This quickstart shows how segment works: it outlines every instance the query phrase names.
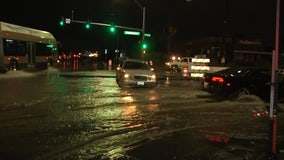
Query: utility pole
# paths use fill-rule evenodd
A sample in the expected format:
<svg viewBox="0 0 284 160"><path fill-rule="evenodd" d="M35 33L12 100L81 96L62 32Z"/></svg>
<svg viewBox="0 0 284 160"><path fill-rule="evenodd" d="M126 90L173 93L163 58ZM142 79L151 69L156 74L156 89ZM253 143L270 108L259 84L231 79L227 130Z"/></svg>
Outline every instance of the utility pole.
<svg viewBox="0 0 284 160"><path fill-rule="evenodd" d="M270 131L271 153L271 160L276 160L277 158L276 144L277 134L277 118L278 98L278 86L279 76L278 65L279 45L279 36L280 16L280 0L276 0L276 19L275 38L275 49L272 54L272 66L271 83L270 100L269 119Z"/></svg>

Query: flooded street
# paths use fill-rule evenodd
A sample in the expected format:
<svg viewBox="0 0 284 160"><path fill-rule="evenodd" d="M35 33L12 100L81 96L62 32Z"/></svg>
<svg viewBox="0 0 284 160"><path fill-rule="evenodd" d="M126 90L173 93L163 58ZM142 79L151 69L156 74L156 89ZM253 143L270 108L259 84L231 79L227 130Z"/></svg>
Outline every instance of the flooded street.
<svg viewBox="0 0 284 160"><path fill-rule="evenodd" d="M17 71L19 76L8 78L1 76L0 81L1 94L0 111L0 151L1 159L108 159L196 159L199 155L199 159L205 159L220 152L234 139L253 139L253 146L243 146L242 150L251 149L247 151L254 152L254 148L262 148L266 145L261 141L266 141L268 137L268 116L254 118L250 115L264 110L267 104L253 96L243 100L217 102L199 88L199 82L190 80L172 80L168 78L159 80L158 88L119 88L111 71L105 76L97 75L98 71L82 72L62 72L55 70L50 70L37 73L29 73ZM222 142L221 147L212 143L217 141ZM219 158L228 155L220 153Z"/></svg>

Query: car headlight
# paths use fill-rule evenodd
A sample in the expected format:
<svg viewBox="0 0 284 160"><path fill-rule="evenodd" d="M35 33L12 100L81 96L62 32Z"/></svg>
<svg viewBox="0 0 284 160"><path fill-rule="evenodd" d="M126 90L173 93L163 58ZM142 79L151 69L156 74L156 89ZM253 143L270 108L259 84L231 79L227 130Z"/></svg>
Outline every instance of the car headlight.
<svg viewBox="0 0 284 160"><path fill-rule="evenodd" d="M129 74L125 73L124 75L124 79L127 79L131 76Z"/></svg>
<svg viewBox="0 0 284 160"><path fill-rule="evenodd" d="M152 74L150 78L152 79L150 80L156 80L156 75L154 74L153 75Z"/></svg>

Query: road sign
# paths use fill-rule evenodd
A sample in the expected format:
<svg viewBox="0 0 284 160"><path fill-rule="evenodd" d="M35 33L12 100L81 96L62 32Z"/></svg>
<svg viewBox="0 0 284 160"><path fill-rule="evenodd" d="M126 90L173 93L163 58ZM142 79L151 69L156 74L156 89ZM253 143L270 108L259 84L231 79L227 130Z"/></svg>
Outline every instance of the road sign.
<svg viewBox="0 0 284 160"><path fill-rule="evenodd" d="M141 33L137 31L124 31L124 34L127 35L132 35L139 36ZM144 36L147 37L151 37L151 34L147 33L145 33Z"/></svg>
<svg viewBox="0 0 284 160"><path fill-rule="evenodd" d="M65 21L66 24L70 24L71 23L71 19L70 18L66 18Z"/></svg>
<svg viewBox="0 0 284 160"><path fill-rule="evenodd" d="M147 37L151 37L151 34L145 33L144 36Z"/></svg>
<svg viewBox="0 0 284 160"><path fill-rule="evenodd" d="M140 34L140 32L134 31L124 31L124 34L127 35L135 35L139 36Z"/></svg>

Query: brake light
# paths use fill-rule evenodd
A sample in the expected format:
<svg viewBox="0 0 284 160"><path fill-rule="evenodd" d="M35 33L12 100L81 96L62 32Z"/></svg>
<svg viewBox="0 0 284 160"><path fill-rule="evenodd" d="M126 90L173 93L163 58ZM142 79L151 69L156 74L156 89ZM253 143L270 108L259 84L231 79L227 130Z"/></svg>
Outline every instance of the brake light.
<svg viewBox="0 0 284 160"><path fill-rule="evenodd" d="M223 83L224 81L225 80L221 77L213 77L210 79L214 82L216 82Z"/></svg>
<svg viewBox="0 0 284 160"><path fill-rule="evenodd" d="M184 66L183 68L183 72L188 72L189 71L187 66Z"/></svg>
<svg viewBox="0 0 284 160"><path fill-rule="evenodd" d="M8 57L9 62L10 61L13 60L13 59L18 61L20 58L18 57Z"/></svg>

